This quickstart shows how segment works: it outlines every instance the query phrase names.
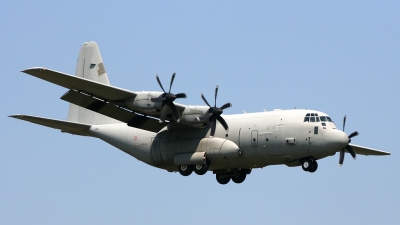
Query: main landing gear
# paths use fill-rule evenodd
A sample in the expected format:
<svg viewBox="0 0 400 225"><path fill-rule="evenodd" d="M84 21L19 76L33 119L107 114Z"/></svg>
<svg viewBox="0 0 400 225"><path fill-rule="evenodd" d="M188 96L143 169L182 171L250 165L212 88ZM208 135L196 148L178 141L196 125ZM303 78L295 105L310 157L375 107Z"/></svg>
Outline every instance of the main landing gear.
<svg viewBox="0 0 400 225"><path fill-rule="evenodd" d="M208 171L209 165L208 161L207 160L204 164L194 165L184 165L178 166L179 173L183 176L189 176L193 171L198 175L203 175Z"/></svg>
<svg viewBox="0 0 400 225"><path fill-rule="evenodd" d="M303 159L302 164L302 169L305 171L310 172L312 173L316 171L318 167L318 163L317 162L314 158L310 157L310 158Z"/></svg>
<svg viewBox="0 0 400 225"><path fill-rule="evenodd" d="M238 170L233 173L216 173L216 178L217 182L223 185L227 184L231 180L236 183L238 184L243 182L246 178L247 174L249 174L251 173L251 169L241 169L243 170Z"/></svg>
<svg viewBox="0 0 400 225"><path fill-rule="evenodd" d="M246 178L247 174L251 174L251 169L240 169L242 170L234 169L236 170L228 171L225 170L221 171L214 171L215 175L216 173L216 178L217 182L224 185L228 183L232 180L235 183L242 183ZM179 173L183 176L187 176L191 175L193 171L198 175L203 175L208 171L209 167L209 162L207 161L206 163L197 165L184 165L178 166Z"/></svg>

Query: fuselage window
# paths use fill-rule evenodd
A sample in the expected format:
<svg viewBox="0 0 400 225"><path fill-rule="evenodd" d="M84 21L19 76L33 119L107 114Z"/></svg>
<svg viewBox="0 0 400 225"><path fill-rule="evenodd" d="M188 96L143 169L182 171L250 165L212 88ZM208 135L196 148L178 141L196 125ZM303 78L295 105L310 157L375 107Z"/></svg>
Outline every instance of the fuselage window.
<svg viewBox="0 0 400 225"><path fill-rule="evenodd" d="M316 122L320 122L320 120L318 116L316 118Z"/></svg>
<svg viewBox="0 0 400 225"><path fill-rule="evenodd" d="M311 117L310 120L310 122L315 122L315 117Z"/></svg>
<svg viewBox="0 0 400 225"><path fill-rule="evenodd" d="M314 134L318 134L318 127L316 127L318 126L314 127Z"/></svg>
<svg viewBox="0 0 400 225"><path fill-rule="evenodd" d="M304 122L309 122L309 117L305 117L304 120Z"/></svg>

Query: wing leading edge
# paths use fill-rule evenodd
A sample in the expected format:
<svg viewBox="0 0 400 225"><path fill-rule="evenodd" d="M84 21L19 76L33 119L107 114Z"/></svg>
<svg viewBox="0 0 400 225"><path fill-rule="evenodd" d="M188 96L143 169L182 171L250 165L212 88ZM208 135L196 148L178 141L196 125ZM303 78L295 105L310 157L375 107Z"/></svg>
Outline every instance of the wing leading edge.
<svg viewBox="0 0 400 225"><path fill-rule="evenodd" d="M21 71L25 73L47 81L69 89L79 90L101 98L114 101L127 99L136 97L136 93L120 88L109 85L104 84L86 79L44 68L31 68Z"/></svg>
<svg viewBox="0 0 400 225"><path fill-rule="evenodd" d="M349 145L353 148L353 149L356 154L365 155L365 156L372 155L378 156L381 155L392 155L390 154L392 153L383 151L370 148L365 147L352 144Z"/></svg>

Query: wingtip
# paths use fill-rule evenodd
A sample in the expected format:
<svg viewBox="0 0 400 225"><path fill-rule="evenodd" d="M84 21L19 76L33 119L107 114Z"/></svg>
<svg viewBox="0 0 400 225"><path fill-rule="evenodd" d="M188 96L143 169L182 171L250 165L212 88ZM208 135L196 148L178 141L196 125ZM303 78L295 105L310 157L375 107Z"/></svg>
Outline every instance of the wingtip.
<svg viewBox="0 0 400 225"><path fill-rule="evenodd" d="M24 72L34 70L47 70L47 68L43 67L30 67L32 68L28 68L20 71L20 72Z"/></svg>
<svg viewBox="0 0 400 225"><path fill-rule="evenodd" d="M16 118L21 118L24 116L22 115L16 114L14 115L10 115L7 117Z"/></svg>

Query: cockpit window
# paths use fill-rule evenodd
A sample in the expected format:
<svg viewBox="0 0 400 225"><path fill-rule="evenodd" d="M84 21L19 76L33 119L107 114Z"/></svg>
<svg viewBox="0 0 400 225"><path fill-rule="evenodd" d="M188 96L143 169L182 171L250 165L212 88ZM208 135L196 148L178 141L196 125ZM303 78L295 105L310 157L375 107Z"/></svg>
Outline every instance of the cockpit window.
<svg viewBox="0 0 400 225"><path fill-rule="evenodd" d="M316 113L307 113L304 119L304 122L323 122L321 123L329 122L333 122L331 118L328 116L318 116L318 114Z"/></svg>

